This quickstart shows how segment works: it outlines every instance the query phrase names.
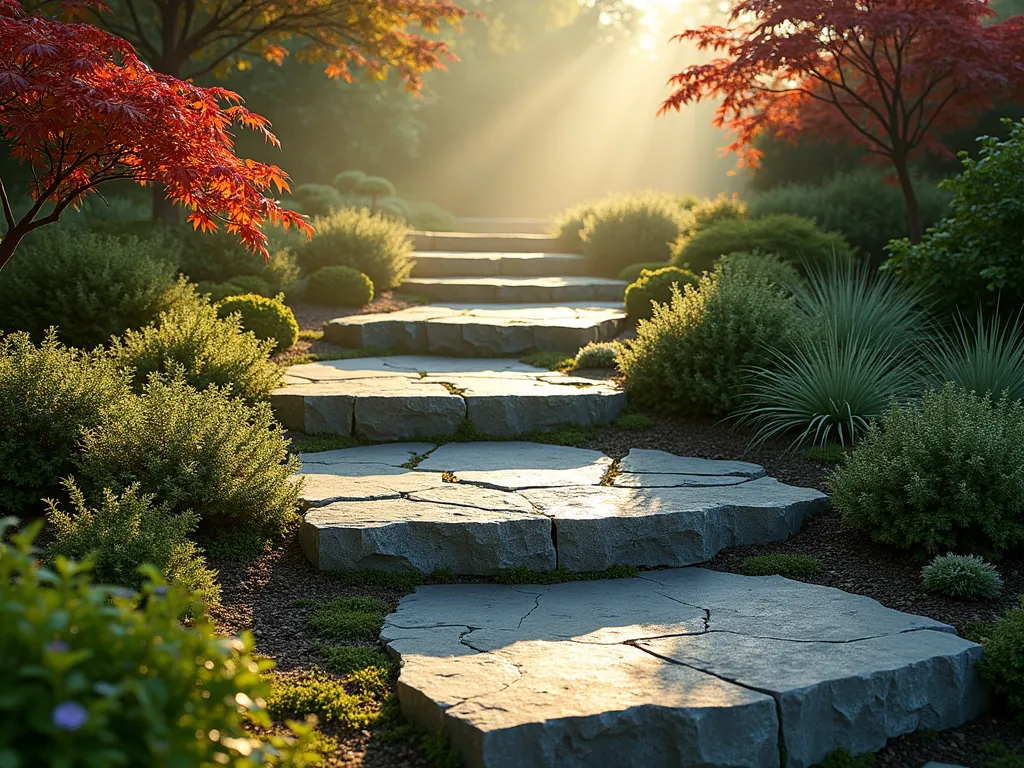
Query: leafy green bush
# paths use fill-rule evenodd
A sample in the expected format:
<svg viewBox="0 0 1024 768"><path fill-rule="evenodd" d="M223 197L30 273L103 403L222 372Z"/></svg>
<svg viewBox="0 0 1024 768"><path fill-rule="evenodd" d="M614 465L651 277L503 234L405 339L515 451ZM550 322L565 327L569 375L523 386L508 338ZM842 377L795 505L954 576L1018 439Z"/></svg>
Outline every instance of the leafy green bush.
<svg viewBox="0 0 1024 768"><path fill-rule="evenodd" d="M961 600L992 599L1000 593L1003 583L995 567L979 556L949 554L938 555L922 569L922 581L926 591Z"/></svg>
<svg viewBox="0 0 1024 768"><path fill-rule="evenodd" d="M104 488L102 504L94 509L88 508L84 496L72 480L65 483L73 511L65 511L55 502L50 501L47 516L55 537L47 550L51 557L61 556L77 560L91 559L93 576L100 582L139 589L145 581L139 570L144 563L155 566L166 582L179 584L205 601L214 602L219 598L219 588L214 579L216 574L206 568L199 549L187 538L198 523L198 516L189 509L177 515L166 505L153 505L153 495L139 494L137 486L128 486L120 496Z"/></svg>
<svg viewBox="0 0 1024 768"><path fill-rule="evenodd" d="M1024 404L978 396L949 383L940 390L927 391L920 402L893 406L879 421L870 425L862 442L829 481L833 502L849 523L881 543L928 557L942 551L968 551L994 559L1024 541L1024 519L1019 512L1024 504Z"/></svg>
<svg viewBox="0 0 1024 768"><path fill-rule="evenodd" d="M361 307L372 301L374 296L374 284L368 276L353 268L342 266L326 266L309 275L306 290L306 299L311 302L330 306L351 307Z"/></svg>
<svg viewBox="0 0 1024 768"><path fill-rule="evenodd" d="M92 584L87 568L59 558L53 572L39 567L31 543L33 531L16 535L6 544L6 523L0 525L0 662L5 694L0 699L0 753L8 764L26 766L231 765L240 768L267 765L309 766L307 743L287 747L282 739L255 740L243 726L250 719L267 728L271 722L258 703L271 693L259 674L270 665L253 658L251 637L224 639L200 612L187 627L178 618L190 610L192 599L183 588L146 581L139 595Z"/></svg>
<svg viewBox="0 0 1024 768"><path fill-rule="evenodd" d="M776 187L754 197L750 202L750 214L756 218L784 214L793 214L813 220L822 229L841 233L851 245L877 265L884 258L886 246L890 240L906 237L908 228L905 200L898 186L885 180L881 171L864 167L850 172L838 174L823 184L795 184ZM936 184L923 179L916 186L924 220L928 227L942 219L948 211L951 194Z"/></svg>
<svg viewBox="0 0 1024 768"><path fill-rule="evenodd" d="M0 274L0 332L28 331L36 341L41 340L49 327L57 326L59 339L70 346L89 348L108 342L112 336L149 324L162 312L185 300L188 291L176 278L177 244L169 238L155 236L144 240L130 238L123 242L112 236L48 228L32 235Z"/></svg>
<svg viewBox="0 0 1024 768"><path fill-rule="evenodd" d="M243 329L254 334L257 338L274 341L273 351L278 352L294 345L298 339L299 328L292 310L284 304L281 298L266 298L252 293L225 298L217 304L217 316L223 318L233 314L240 315Z"/></svg>
<svg viewBox="0 0 1024 768"><path fill-rule="evenodd" d="M669 266L654 271L644 270L638 279L625 289L625 307L628 316L635 319L649 318L653 312L652 302L663 304L671 300L673 286L695 285L699 278L693 272Z"/></svg>
<svg viewBox="0 0 1024 768"><path fill-rule="evenodd" d="M397 191L393 183L389 180L383 177L377 176L367 176L357 182L353 190L356 195L365 196L371 198L373 208L377 207L378 198L383 197L392 197L396 195Z"/></svg>
<svg viewBox="0 0 1024 768"><path fill-rule="evenodd" d="M643 272L660 270L669 266L668 262L641 262L622 268L616 278L621 281L632 283L639 279Z"/></svg>
<svg viewBox="0 0 1024 768"><path fill-rule="evenodd" d="M291 194L297 202L303 213L310 216L327 216L344 207L347 201L345 196L332 186L317 184L302 184L294 187Z"/></svg>
<svg viewBox="0 0 1024 768"><path fill-rule="evenodd" d="M218 318L216 308L204 300L197 299L161 315L157 325L137 331L130 331L112 344L111 355L120 368L131 370L135 389L140 390L153 373L164 374L181 371L190 385L200 389L211 387L230 387L233 395L251 402L262 399L279 386L283 378L283 370L268 359L275 342L258 339L251 333L243 332L240 317Z"/></svg>
<svg viewBox="0 0 1024 768"><path fill-rule="evenodd" d="M369 277L377 293L399 286L410 273L413 265L413 249L405 224L390 218L371 214L368 210L344 208L327 217L316 218L313 222L316 233L313 239L298 246L297 255L300 266L309 274L327 266L345 266L358 270Z"/></svg>
<svg viewBox="0 0 1024 768"><path fill-rule="evenodd" d="M776 554L746 557L741 566L741 571L744 575L753 576L762 576L779 575L789 578L812 578L821 572L823 563L816 557L799 554L776 553Z"/></svg>
<svg viewBox="0 0 1024 768"><path fill-rule="evenodd" d="M987 321L979 310L972 328L958 316L953 334L941 333L930 338L925 346L926 367L931 378L939 386L945 382L951 382L978 394L992 393L994 397L1006 393L1010 400L1024 399L1024 329L1019 315L1013 322L1003 321L995 313Z"/></svg>
<svg viewBox="0 0 1024 768"><path fill-rule="evenodd" d="M583 245L583 252L588 258L595 272L599 274L615 275L628 265L642 261L667 261L672 254L672 245L683 232L687 221L686 214L672 198L663 195L645 194L608 200L586 216L580 235Z"/></svg>
<svg viewBox="0 0 1024 768"><path fill-rule="evenodd" d="M620 350L620 344L613 342L591 342L579 350L575 356L574 365L575 369L612 369L616 367Z"/></svg>
<svg viewBox="0 0 1024 768"><path fill-rule="evenodd" d="M748 206L735 196L720 195L714 199L703 200L688 208L691 222L687 228L686 234L690 235L722 221L729 220L744 219L748 217Z"/></svg>
<svg viewBox="0 0 1024 768"><path fill-rule="evenodd" d="M792 215L777 215L758 219L733 219L720 221L679 242L673 251L672 264L696 272L710 270L719 257L732 253L758 251L775 255L805 272L810 268L822 268L835 261L842 263L853 259L852 249L840 233L823 231L810 220Z"/></svg>
<svg viewBox="0 0 1024 768"><path fill-rule="evenodd" d="M902 239L889 246L890 259L885 266L929 294L938 309L949 310L960 308L972 313L979 303L992 307L1001 301L1004 306L1019 307L1024 301L1024 261L1020 259L1021 233L1024 229L1024 179L1019 170L1024 164L1024 123L1012 124L1009 137L1004 141L991 137L979 138L980 150L976 159L962 152L963 171L956 177L943 182L942 186L954 194L948 216L929 230L918 245Z"/></svg>
<svg viewBox="0 0 1024 768"><path fill-rule="evenodd" d="M732 412L741 400L747 368L767 363L772 346L786 346L794 334L797 317L792 298L762 275L740 271L730 273L720 266L712 274L703 276L696 287L687 285L681 294L676 287L669 305L655 305L652 319L640 321L635 339L625 344L619 362L630 398L640 405L651 405L681 412L723 414Z"/></svg>
<svg viewBox="0 0 1024 768"><path fill-rule="evenodd" d="M979 674L1007 704L1011 712L1018 716L1024 715L1024 596L1020 600L1020 607L1008 611L996 621L993 627L985 633L982 642L984 653L978 665Z"/></svg>
<svg viewBox="0 0 1024 768"><path fill-rule="evenodd" d="M287 247L272 240L268 245L271 254L267 260L248 251L235 236L221 230L211 233L176 231L182 245L179 269L194 282L211 283L236 282L240 285L247 285L246 280L257 278L268 286L269 291L255 290L247 291L267 295L273 295L298 278L298 268L294 253ZM275 230L269 237L280 237Z"/></svg>
<svg viewBox="0 0 1024 768"><path fill-rule="evenodd" d="M154 494L156 504L167 504L176 515L191 510L199 515L202 530L228 529L259 532L270 537L279 534L293 522L298 503L298 489L291 476L299 463L288 455L286 441L266 402L251 406L216 388L197 391L180 379L162 380L154 376L146 385L142 395L129 398L116 412L107 414L101 424L85 433L76 462L80 481L88 496L108 487L117 493L137 483L141 494Z"/></svg>
<svg viewBox="0 0 1024 768"><path fill-rule="evenodd" d="M82 432L101 423L107 410L115 410L128 395L127 378L116 371L112 363L98 352L88 353L64 347L49 334L37 348L26 333L0 337L0 514L30 514L45 496L57 496L60 490L59 480L72 471L72 459Z"/></svg>

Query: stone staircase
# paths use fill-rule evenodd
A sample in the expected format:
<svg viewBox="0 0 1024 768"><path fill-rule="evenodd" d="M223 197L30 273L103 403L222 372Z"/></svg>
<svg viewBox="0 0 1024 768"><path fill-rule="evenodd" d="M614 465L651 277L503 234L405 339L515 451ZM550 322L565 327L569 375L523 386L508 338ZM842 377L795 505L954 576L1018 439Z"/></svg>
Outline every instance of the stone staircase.
<svg viewBox="0 0 1024 768"><path fill-rule="evenodd" d="M532 351L556 351L572 354L588 343L613 339L626 327L622 300L625 282L587 276L587 261L583 255L553 252L554 238L537 234L413 233L417 251L415 269L401 290L436 301L391 313L356 315L328 321L323 328L325 341L349 348L392 349L401 355L307 364L290 368L284 386L270 398L279 418L287 428L308 433L328 433L379 441L407 440L450 435L468 420L477 432L503 438L570 425L596 426L613 420L625 405L625 395L607 381L567 375L525 365L514 359Z"/></svg>

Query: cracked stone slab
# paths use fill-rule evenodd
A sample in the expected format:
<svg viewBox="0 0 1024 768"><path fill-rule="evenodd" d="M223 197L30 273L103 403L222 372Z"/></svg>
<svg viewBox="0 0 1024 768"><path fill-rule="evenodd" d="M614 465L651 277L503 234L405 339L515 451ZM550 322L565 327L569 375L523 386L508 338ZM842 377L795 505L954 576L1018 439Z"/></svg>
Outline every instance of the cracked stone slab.
<svg viewBox="0 0 1024 768"><path fill-rule="evenodd" d="M756 479L765 476L765 470L760 465L739 461L727 461L678 456L664 451L634 448L620 461L619 470L624 473L680 474L685 475L732 475Z"/></svg>
<svg viewBox="0 0 1024 768"><path fill-rule="evenodd" d="M561 275L584 276L591 270L589 260L581 254L476 252L421 251L416 254L412 277L445 277L468 276L494 277L501 276L546 276Z"/></svg>
<svg viewBox="0 0 1024 768"><path fill-rule="evenodd" d="M509 491L530 488L582 485L598 485L613 462L610 458L597 451L562 446L523 442L501 442L450 443L443 445L417 466L417 471L452 472L461 482Z"/></svg>
<svg viewBox="0 0 1024 768"><path fill-rule="evenodd" d="M617 564L644 566L683 566L707 561L726 547L783 540L799 531L805 518L827 508L828 498L818 490L784 485L773 478L763 477L737 485L713 487L642 488L593 486L530 488L521 492L539 512L551 518L557 527L559 564L571 570L603 570Z"/></svg>
<svg viewBox="0 0 1024 768"><path fill-rule="evenodd" d="M303 465L316 464L384 464L394 467L401 467L417 456L425 455L437 448L436 444L419 442L420 443L394 443L360 446L350 448L308 453L299 453L298 457Z"/></svg>
<svg viewBox="0 0 1024 768"><path fill-rule="evenodd" d="M538 570L550 570L556 565L550 520L536 514L517 512L506 512L399 498L380 501L353 501L332 503L306 512L300 531L300 543L305 554L315 567L324 570L360 570L370 568L392 571L448 569L458 574L489 575L506 568L523 567Z"/></svg>
<svg viewBox="0 0 1024 768"><path fill-rule="evenodd" d="M733 475L703 475L640 473L623 472L614 477L612 485L616 487L643 488L700 487L709 487L737 485L750 481L748 477Z"/></svg>
<svg viewBox="0 0 1024 768"><path fill-rule="evenodd" d="M480 510L503 512L534 513L532 505L520 495L484 487L445 482L437 473L419 472L415 473L423 478L429 478L430 483L424 483L424 487L408 494L409 500L475 508Z"/></svg>
<svg viewBox="0 0 1024 768"><path fill-rule="evenodd" d="M657 766L811 766L839 747L855 753L879 748L889 738L921 728L951 728L979 714L986 699L974 669L981 647L957 637L948 625L889 609L868 598L775 577L753 577L690 568L652 572L648 578L538 586L466 585L423 587L405 598L385 621L381 639L402 665L397 691L404 712L413 722L428 728L445 727L468 767L635 765ZM774 627L774 637L760 634Z"/></svg>
<svg viewBox="0 0 1024 768"><path fill-rule="evenodd" d="M300 501L303 508L318 507L341 501L360 501L397 499L405 495L424 491L442 485L443 479L437 475L417 472L385 464L357 463L335 463L331 464L307 464L297 476L303 483Z"/></svg>
<svg viewBox="0 0 1024 768"><path fill-rule="evenodd" d="M616 301L621 299L628 284L622 281L596 277L570 276L444 276L440 277L414 277L406 280L401 287L403 291L424 296L436 301L496 303L513 302Z"/></svg>

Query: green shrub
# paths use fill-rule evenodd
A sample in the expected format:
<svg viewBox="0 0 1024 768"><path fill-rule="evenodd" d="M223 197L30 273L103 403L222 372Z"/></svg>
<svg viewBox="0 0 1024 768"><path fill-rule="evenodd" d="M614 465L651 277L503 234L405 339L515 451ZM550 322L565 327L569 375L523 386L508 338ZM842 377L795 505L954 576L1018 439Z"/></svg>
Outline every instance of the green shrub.
<svg viewBox="0 0 1024 768"><path fill-rule="evenodd" d="M11 766L224 765L246 768L262 765L308 766L304 746L286 748L281 738L266 739L283 749L253 739L243 725L252 719L266 728L271 722L258 703L271 692L261 677L249 637L225 639L199 611L187 626L178 619L192 608L192 597L179 586L145 582L140 595L91 584L87 568L59 559L53 572L38 566L29 533L15 535L11 544L5 543L6 526L0 522L0 650L0 679L4 680L4 694L0 701L0 753Z"/></svg>
<svg viewBox="0 0 1024 768"><path fill-rule="evenodd" d="M555 242L552 247L554 251L559 253L582 254L584 246L581 236L587 217L595 213L601 203L597 201L590 201L570 207L556 217L551 233L555 238Z"/></svg>
<svg viewBox="0 0 1024 768"><path fill-rule="evenodd" d="M273 351L278 352L288 348L295 344L298 339L299 328L292 310L284 304L281 298L267 298L253 294L246 294L226 298L217 304L217 315L222 318L235 314L240 315L243 329L254 334L257 338L274 341Z"/></svg>
<svg viewBox="0 0 1024 768"><path fill-rule="evenodd" d="M653 271L644 270L638 279L625 289L625 307L628 316L635 319L649 318L653 312L652 302L663 304L671 300L673 286L693 285L697 283L699 278L693 272L669 266Z"/></svg>
<svg viewBox="0 0 1024 768"><path fill-rule="evenodd" d="M834 176L823 184L795 184L776 187L754 197L750 202L750 214L756 218L784 214L793 214L813 220L822 229L841 233L851 245L877 265L884 258L886 246L890 240L907 237L908 229L905 200L898 186L885 180L881 171L867 167ZM928 227L942 219L948 211L951 194L934 183L922 179L916 186L924 220Z"/></svg>
<svg viewBox="0 0 1024 768"><path fill-rule="evenodd" d="M942 186L954 195L948 216L929 230L918 245L905 240L895 241L889 247L890 258L885 266L928 293L940 310L964 309L972 314L979 303L993 308L1001 302L1003 306L1018 307L1024 302L1024 261L1020 259L1021 233L1024 229L1024 179L1019 171L1024 163L1024 123L1012 124L1009 137L1003 141L993 137L981 137L977 159L962 152L963 171L956 177L942 182Z"/></svg>
<svg viewBox="0 0 1024 768"><path fill-rule="evenodd" d="M574 361L574 367L578 369L614 369L617 364L620 349L620 345L614 342L591 342L578 351Z"/></svg>
<svg viewBox="0 0 1024 768"><path fill-rule="evenodd" d="M312 222L317 233L312 240L303 243L296 249L300 266L309 274L327 266L345 266L358 270L370 278L377 293L399 286L410 273L414 262L412 243L408 237L406 225L393 219L372 214L366 209L344 208L329 216L318 218Z"/></svg>
<svg viewBox="0 0 1024 768"><path fill-rule="evenodd" d="M660 270L669 266L668 262L641 262L624 267L615 278L621 281L632 283L639 279L643 272Z"/></svg>
<svg viewBox="0 0 1024 768"><path fill-rule="evenodd" d="M673 199L662 195L645 194L608 200L586 216L580 236L583 244L583 252L597 274L617 275L625 266L642 261L668 261L672 253L672 245L684 231L687 219L686 214Z"/></svg>
<svg viewBox="0 0 1024 768"><path fill-rule="evenodd" d="M108 342L112 336L149 324L162 312L185 300L188 291L176 278L177 244L169 238L157 237L141 240L130 238L123 242L112 236L48 228L32 235L0 274L0 332L28 331L39 342L50 326L57 326L59 340L74 347L91 348Z"/></svg>
<svg viewBox="0 0 1024 768"><path fill-rule="evenodd" d="M1024 399L1024 330L1020 315L1011 322L1004 322L994 313L987 321L980 310L972 327L968 326L961 317L957 318L954 334L941 333L928 339L925 349L926 366L929 375L937 386L950 381L980 395L988 393L998 396L1006 393L1009 400Z"/></svg>
<svg viewBox="0 0 1024 768"><path fill-rule="evenodd" d="M354 191L358 183L368 177L363 171L357 170L348 170L337 173L332 182L333 187L339 192L344 195L349 195Z"/></svg>
<svg viewBox="0 0 1024 768"><path fill-rule="evenodd" d="M342 266L326 266L309 275L306 290L306 299L313 303L331 306L350 307L361 307L371 302L374 296L374 284L368 276L353 268Z"/></svg>
<svg viewBox="0 0 1024 768"><path fill-rule="evenodd" d="M47 551L51 557L61 556L80 561L89 558L93 575L99 582L140 589L145 581L139 569L144 563L155 566L166 582L179 584L205 601L215 602L219 596L219 588L214 579L216 574L206 568L199 549L187 537L198 524L198 516L189 509L177 515L166 505L153 505L154 496L139 493L137 486L128 486L120 496L104 488L102 504L94 509L88 508L84 496L72 480L65 483L73 511L65 511L55 502L50 501L47 517L55 536Z"/></svg>
<svg viewBox="0 0 1024 768"><path fill-rule="evenodd" d="M210 233L185 231L177 233L183 246L178 269L196 283L236 283L243 286L247 285L247 280L258 279L268 285L268 290L254 290L246 291L266 295L273 295L298 278L298 268L294 253L288 248L272 240L268 245L271 254L267 260L248 251L233 234L220 230ZM275 230L270 237L282 237Z"/></svg>
<svg viewBox="0 0 1024 768"><path fill-rule="evenodd" d="M864 439L829 481L833 502L850 524L866 533L876 541L923 556L931 556L942 551L965 551L996 558L1024 541L1024 520L1020 513L1024 500L1024 405L1004 399L994 401L949 384L938 390L927 391L919 404L893 405L880 421L870 425Z"/></svg>
<svg viewBox="0 0 1024 768"><path fill-rule="evenodd" d="M744 575L753 576L765 576L778 575L795 579L811 578L819 574L823 567L821 561L816 557L800 554L791 554L778 553L774 554L747 557L743 562L740 569Z"/></svg>
<svg viewBox="0 0 1024 768"><path fill-rule="evenodd" d="M128 395L127 378L117 372L113 364L99 353L88 353L66 348L49 335L36 348L25 333L0 338L0 514L31 514L44 497L57 495L60 490L59 480L70 473L76 446L83 430L97 426L109 410L115 410Z"/></svg>
<svg viewBox="0 0 1024 768"><path fill-rule="evenodd" d="M131 370L135 389L139 391L153 373L165 374L181 370L189 384L199 389L210 387L230 387L232 394L249 401L261 400L279 386L283 378L283 369L269 361L268 356L274 345L273 341L257 339L252 333L243 332L240 317L218 318L216 308L204 300L194 300L161 315L157 325L137 331L130 331L112 344L111 355L121 368Z"/></svg>
<svg viewBox="0 0 1024 768"><path fill-rule="evenodd" d="M803 284L803 279L795 267L772 254L755 251L753 252L739 252L725 255L718 260L717 265L725 274L741 274L751 278L761 278L790 294L794 293Z"/></svg>
<svg viewBox="0 0 1024 768"><path fill-rule="evenodd" d="M748 218L748 206L735 196L720 195L716 198L698 202L688 208L691 219L686 234L690 235L722 221Z"/></svg>
<svg viewBox="0 0 1024 768"><path fill-rule="evenodd" d="M740 272L731 275L719 267L713 274L703 276L696 287L687 285L682 293L676 289L669 305L655 305L652 319L640 321L635 339L625 344L619 360L619 367L625 377L625 388L634 402L680 412L722 414L732 412L740 401L747 368L767 363L771 346L786 345L794 333L796 317L792 298L764 277Z"/></svg>
<svg viewBox="0 0 1024 768"><path fill-rule="evenodd" d="M972 555L965 556L948 553L944 555L938 555L922 569L922 581L926 591L960 600L992 599L1000 593L1003 583L995 567L980 557Z"/></svg>
<svg viewBox="0 0 1024 768"><path fill-rule="evenodd" d="M108 487L117 493L137 483L141 494L154 494L156 504L167 504L178 515L189 509L199 515L202 530L256 531L269 537L282 532L293 522L298 503L298 488L291 476L299 464L295 458L289 458L286 441L267 403L250 406L216 388L197 391L180 379L165 381L153 376L146 385L142 395L129 398L116 412L108 414L101 424L85 433L76 462L79 480L88 495Z"/></svg>
<svg viewBox="0 0 1024 768"><path fill-rule="evenodd" d="M348 199L332 186L317 184L302 184L294 187L292 193L293 198L297 201L303 213L310 216L327 216L345 206Z"/></svg>
<svg viewBox="0 0 1024 768"><path fill-rule="evenodd" d="M202 281L196 285L196 290L199 295L207 297L211 303L217 304L227 297L251 294L267 297L273 296L272 290L267 282L261 278L249 275L241 275L227 282L221 283Z"/></svg>
<svg viewBox="0 0 1024 768"><path fill-rule="evenodd" d="M376 210L379 198L394 197L397 193L395 186L391 181L383 177L375 176L367 176L357 182L353 191L357 195L370 197L372 201L372 208Z"/></svg>
<svg viewBox="0 0 1024 768"><path fill-rule="evenodd" d="M852 260L852 250L840 233L823 231L808 219L791 215L778 215L757 219L737 219L720 221L679 242L675 248L672 259L673 265L699 272L711 269L719 257L730 253L758 251L775 255L804 272L811 268L822 268L836 261L842 263Z"/></svg>
<svg viewBox="0 0 1024 768"><path fill-rule="evenodd" d="M308 622L310 629L321 636L334 640L359 641L374 641L378 639L384 618L391 612L391 607L385 602L377 598L369 597L339 597L316 605L310 614Z"/></svg>
<svg viewBox="0 0 1024 768"><path fill-rule="evenodd" d="M979 674L1007 704L1011 712L1019 717L1024 715L1024 597L1022 597L1018 608L1009 610L995 622L994 626L986 631L982 640L984 653L978 665Z"/></svg>

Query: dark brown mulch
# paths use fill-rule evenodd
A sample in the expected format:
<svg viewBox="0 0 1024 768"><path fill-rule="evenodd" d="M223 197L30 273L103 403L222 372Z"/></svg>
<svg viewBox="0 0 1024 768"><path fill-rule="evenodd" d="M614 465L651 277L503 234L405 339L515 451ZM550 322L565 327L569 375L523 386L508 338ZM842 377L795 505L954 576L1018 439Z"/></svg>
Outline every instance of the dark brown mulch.
<svg viewBox="0 0 1024 768"><path fill-rule="evenodd" d="M324 323L332 319L354 315L363 314L392 312L407 308L417 303L391 292L383 292L366 305L358 308L342 308L302 302L289 303L301 330L321 331Z"/></svg>

